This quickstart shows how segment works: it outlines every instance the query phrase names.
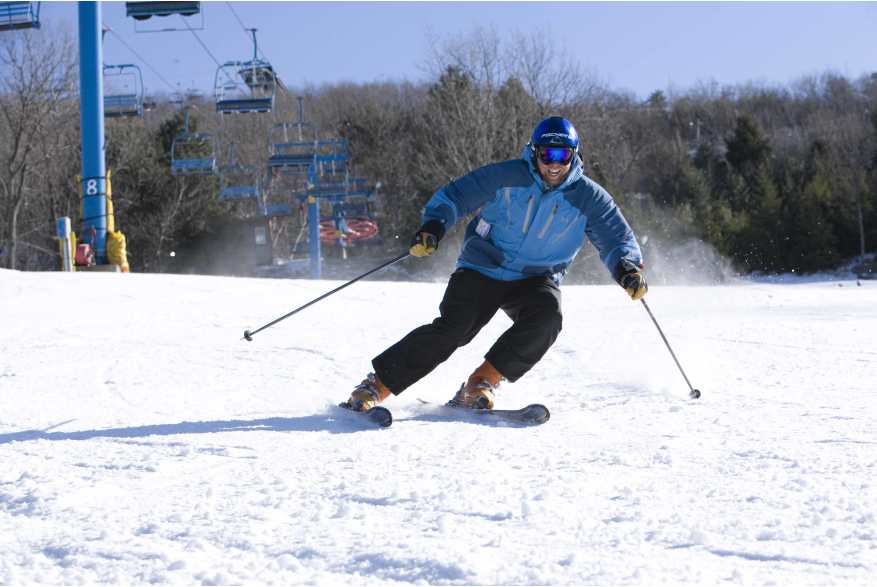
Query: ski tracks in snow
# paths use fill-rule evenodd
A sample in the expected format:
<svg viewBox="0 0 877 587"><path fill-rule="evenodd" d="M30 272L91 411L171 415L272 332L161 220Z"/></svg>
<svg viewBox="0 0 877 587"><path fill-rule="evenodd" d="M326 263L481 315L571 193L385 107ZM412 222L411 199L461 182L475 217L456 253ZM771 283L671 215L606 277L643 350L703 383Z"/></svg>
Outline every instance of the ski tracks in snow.
<svg viewBox="0 0 877 587"><path fill-rule="evenodd" d="M391 295L383 283L358 283L356 295L306 310L248 343L239 341L242 330L271 319L335 284L172 276L101 276L104 319L93 324L70 315L66 300L91 296L97 277L2 272L14 282L16 308L2 317L15 338L0 347L0 583L325 584L649 584L654 583L865 584L877 573L877 445L874 373L869 353L877 347L877 289L822 284L701 288L654 287L649 302L690 379L705 395L695 402L647 315L614 287L564 287L564 331L547 357L519 382L499 387L498 408L546 403L552 421L538 428L505 427L433 416L414 400L447 401L509 322L500 315L476 339L403 395L387 400L396 422L387 430L366 429L325 406L343 400L368 371L371 357L416 325L433 319L443 290L442 285L394 283ZM28 316L45 316L33 329Z"/></svg>

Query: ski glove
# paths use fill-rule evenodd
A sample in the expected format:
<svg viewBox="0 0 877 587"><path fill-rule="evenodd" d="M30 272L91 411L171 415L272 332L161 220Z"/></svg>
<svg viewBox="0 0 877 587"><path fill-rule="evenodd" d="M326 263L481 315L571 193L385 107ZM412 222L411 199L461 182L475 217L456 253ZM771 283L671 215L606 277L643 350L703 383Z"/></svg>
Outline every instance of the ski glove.
<svg viewBox="0 0 877 587"><path fill-rule="evenodd" d="M433 220L426 223L420 229L414 236L410 245L410 253L417 257L422 257L431 255L438 247L438 243L444 234L444 226L438 221Z"/></svg>
<svg viewBox="0 0 877 587"><path fill-rule="evenodd" d="M431 255L436 250L438 246L437 238L433 234L426 232L418 232L414 237L411 243L410 248L411 254L417 257L422 257Z"/></svg>
<svg viewBox="0 0 877 587"><path fill-rule="evenodd" d="M621 285L634 301L643 298L648 291L648 287L644 276L637 271L645 266L641 264L637 265L627 260L622 260L616 267L614 271L614 279Z"/></svg>

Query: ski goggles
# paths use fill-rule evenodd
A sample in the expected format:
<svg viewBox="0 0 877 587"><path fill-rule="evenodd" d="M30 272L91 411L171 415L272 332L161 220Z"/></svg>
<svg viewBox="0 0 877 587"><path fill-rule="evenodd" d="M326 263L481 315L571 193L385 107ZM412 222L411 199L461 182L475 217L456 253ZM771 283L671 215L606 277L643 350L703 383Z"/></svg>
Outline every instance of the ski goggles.
<svg viewBox="0 0 877 587"><path fill-rule="evenodd" d="M575 149L570 147L565 148L547 147L536 147L536 154L538 158L543 164L548 165L554 163L558 163L562 165L568 164L572 159L575 153Z"/></svg>

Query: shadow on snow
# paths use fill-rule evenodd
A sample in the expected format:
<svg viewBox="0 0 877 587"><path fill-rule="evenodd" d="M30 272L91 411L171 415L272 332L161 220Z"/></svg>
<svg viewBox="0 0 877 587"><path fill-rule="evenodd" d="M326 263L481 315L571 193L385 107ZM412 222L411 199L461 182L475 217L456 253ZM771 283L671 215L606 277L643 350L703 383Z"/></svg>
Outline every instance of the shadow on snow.
<svg viewBox="0 0 877 587"><path fill-rule="evenodd" d="M0 444L33 440L86 440L94 438L139 438L151 436L166 436L182 434L204 434L208 433L266 431L275 432L311 432L350 433L375 428L371 425L358 421L356 414L332 413L323 413L307 416L291 418L278 417L249 420L238 420L186 422L99 430L87 430L71 432L50 432L38 430L28 430L19 432L0 434Z"/></svg>

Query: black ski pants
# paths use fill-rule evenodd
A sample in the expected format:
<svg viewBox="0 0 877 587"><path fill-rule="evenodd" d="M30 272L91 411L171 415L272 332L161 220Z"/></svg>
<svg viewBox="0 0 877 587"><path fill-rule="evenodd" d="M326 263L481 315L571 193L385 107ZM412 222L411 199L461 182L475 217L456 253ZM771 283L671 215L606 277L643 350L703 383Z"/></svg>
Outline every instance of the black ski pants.
<svg viewBox="0 0 877 587"><path fill-rule="evenodd" d="M440 306L440 316L431 323L415 329L372 361L375 373L393 394L397 395L435 369L438 365L447 360L456 349L469 343L501 308L515 322L495 343L484 357L495 369L511 382L518 380L540 360L555 341L562 328L561 291L549 277L539 276L516 281L503 281L492 279L472 269L460 268L452 275Z"/></svg>

